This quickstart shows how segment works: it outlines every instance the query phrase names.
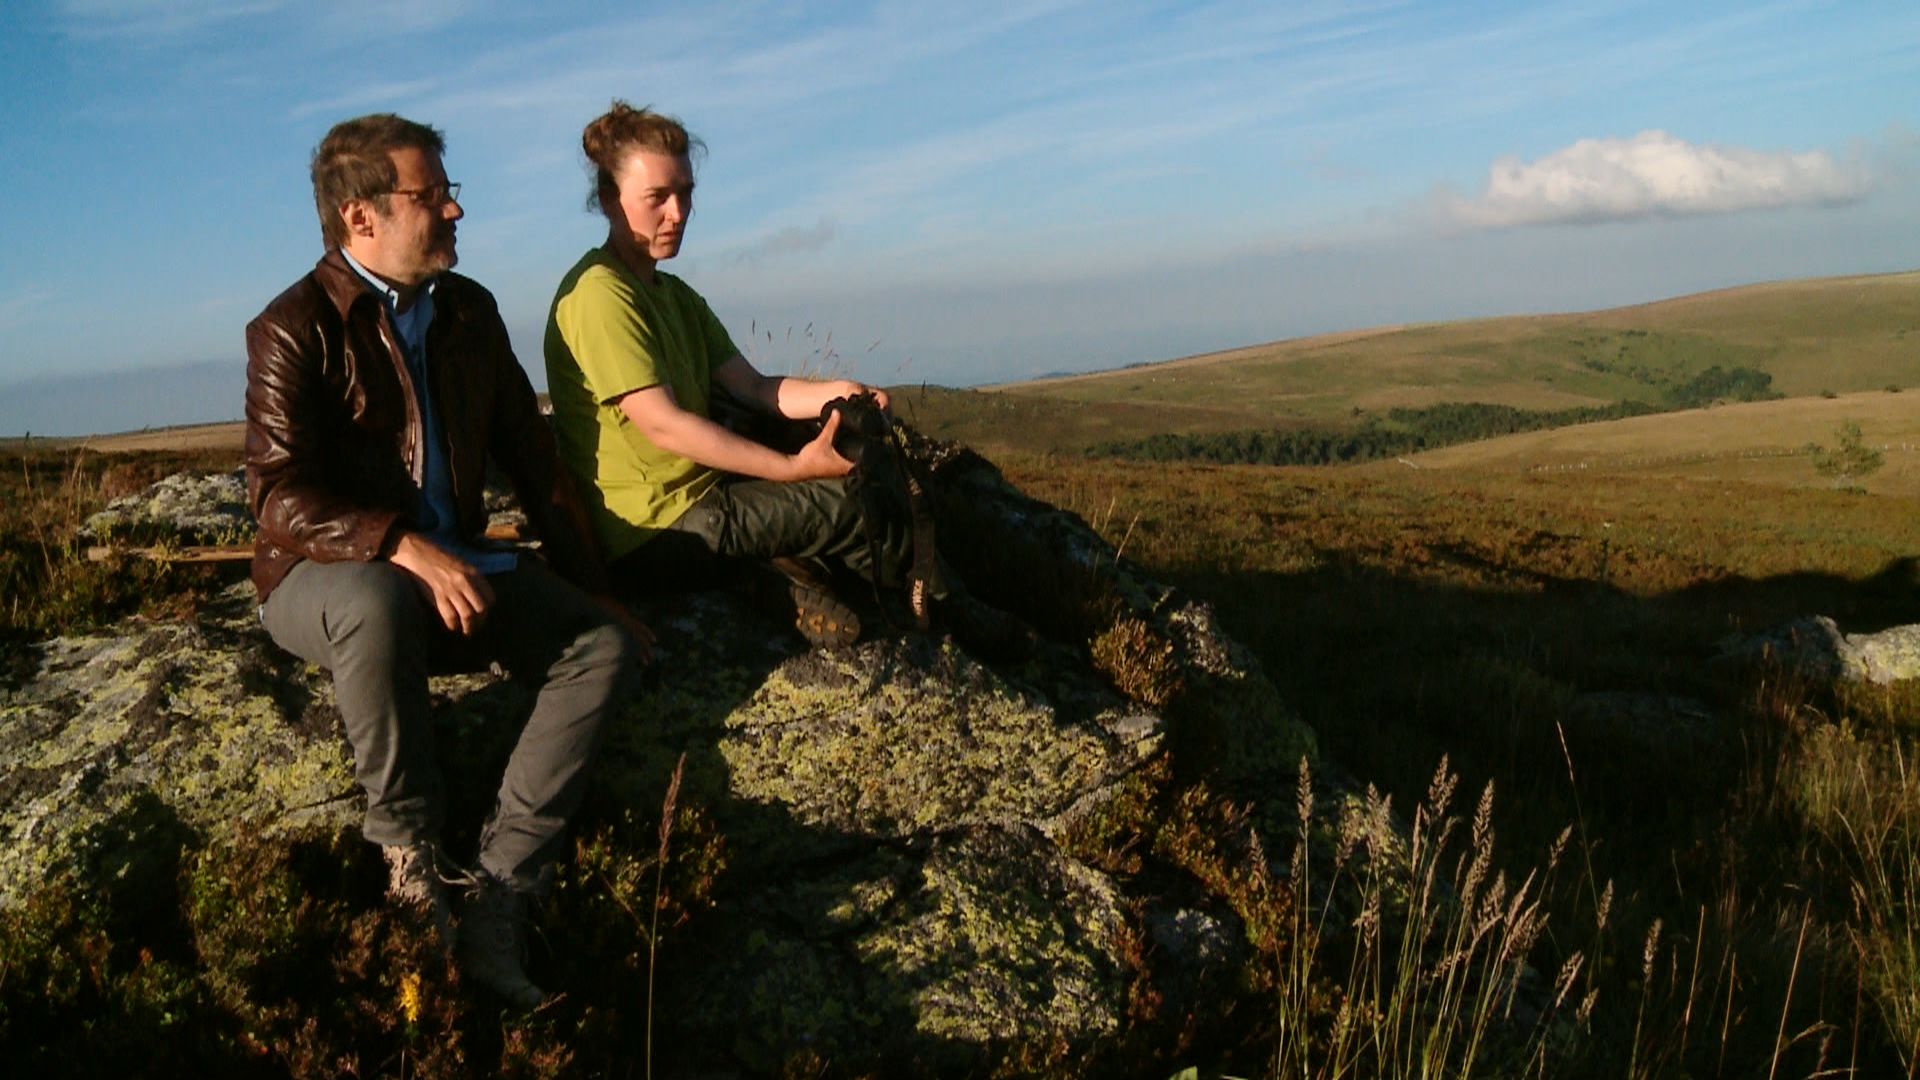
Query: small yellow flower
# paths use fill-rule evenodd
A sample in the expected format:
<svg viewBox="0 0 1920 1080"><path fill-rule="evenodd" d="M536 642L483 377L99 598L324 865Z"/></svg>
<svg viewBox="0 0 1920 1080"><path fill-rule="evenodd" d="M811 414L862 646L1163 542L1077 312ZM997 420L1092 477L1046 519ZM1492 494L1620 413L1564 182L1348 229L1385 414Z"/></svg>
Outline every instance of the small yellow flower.
<svg viewBox="0 0 1920 1080"><path fill-rule="evenodd" d="M408 973L402 977L400 985L400 1009L407 1025L412 1025L417 1022L420 1011L421 1000L420 993L420 976L416 973Z"/></svg>

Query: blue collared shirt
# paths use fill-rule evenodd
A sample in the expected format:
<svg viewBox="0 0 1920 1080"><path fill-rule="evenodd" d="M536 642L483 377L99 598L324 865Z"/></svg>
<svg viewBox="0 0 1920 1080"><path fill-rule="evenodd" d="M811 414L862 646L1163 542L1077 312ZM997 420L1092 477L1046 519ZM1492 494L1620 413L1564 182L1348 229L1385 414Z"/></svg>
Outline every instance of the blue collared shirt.
<svg viewBox="0 0 1920 1080"><path fill-rule="evenodd" d="M340 254L381 300L391 326L402 348L422 423L424 458L416 515L422 532L433 542L473 565L484 575L512 571L518 563L514 552L474 548L460 539L443 435L429 389L426 359L426 334L434 315L434 292L438 281L430 281L416 292L413 304L403 312L399 309L400 294L357 262L343 247Z"/></svg>

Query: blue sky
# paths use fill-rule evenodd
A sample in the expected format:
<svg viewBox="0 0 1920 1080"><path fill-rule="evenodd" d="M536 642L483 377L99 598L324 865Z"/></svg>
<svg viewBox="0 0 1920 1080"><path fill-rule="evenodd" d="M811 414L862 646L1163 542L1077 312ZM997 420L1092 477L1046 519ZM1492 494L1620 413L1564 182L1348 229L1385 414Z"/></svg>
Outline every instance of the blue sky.
<svg viewBox="0 0 1920 1080"><path fill-rule="evenodd" d="M763 369L849 372L874 381L966 385L1104 367L1370 324L1607 306L1758 280L1920 267L1920 3L1130 3L1125 0L892 4L520 5L479 0L167 3L136 0L0 4L0 205L11 234L0 268L0 432L75 433L238 416L244 323L320 255L305 161L328 125L364 111L396 111L444 130L449 174L464 183L460 269L491 287L537 380L539 333L555 281L606 226L586 209L579 129L616 95L678 115L710 145L679 273L705 294Z"/></svg>

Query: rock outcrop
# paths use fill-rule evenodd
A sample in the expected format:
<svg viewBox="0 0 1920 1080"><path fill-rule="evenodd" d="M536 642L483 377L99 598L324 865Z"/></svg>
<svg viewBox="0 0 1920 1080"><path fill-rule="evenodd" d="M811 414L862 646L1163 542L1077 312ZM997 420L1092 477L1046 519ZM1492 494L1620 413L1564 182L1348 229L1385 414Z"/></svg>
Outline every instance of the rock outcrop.
<svg viewBox="0 0 1920 1080"><path fill-rule="evenodd" d="M1829 616L1814 616L1798 619L1753 636L1732 639L1721 643L1720 660L1745 663L1772 662L1816 680L1831 682L1862 682L1882 685L1920 677L1920 625L1897 626L1875 633L1845 634Z"/></svg>
<svg viewBox="0 0 1920 1080"><path fill-rule="evenodd" d="M1284 805L1297 764L1315 745L1246 651L1219 631L1208 609L1132 572L1080 519L1023 497L969 452L920 445L933 476L942 549L980 597L1038 629L1028 648L988 663L951 638L886 628L846 651L814 652L739 590L661 598L644 613L661 640L652 674L612 732L598 761L587 821L658 813L676 763L685 761L678 800L702 808L725 847L725 866L690 933L703 945L698 976L678 985L670 1030L736 1067L771 1069L798 1046L841 1068L877 1068L894 1059L972 1068L1013 1046L1086 1047L1122 1029L1143 936L1197 972L1215 968L1232 945L1232 911L1195 890L1152 889L1108 872L1068 842L1076 827L1164 767L1173 747L1187 766L1241 778L1271 777ZM361 807L327 676L277 650L258 627L248 586L238 582L189 622L127 622L106 633L62 637L40 646L37 672L0 692L0 908L17 902L55 871L115 876L141 858L221 842L236 830L303 837L355 831ZM451 787L450 844L466 851L491 799L491 781L528 703L514 681L481 672L435 678L436 720ZM135 818L165 825L136 836L114 827Z"/></svg>
<svg viewBox="0 0 1920 1080"><path fill-rule="evenodd" d="M200 475L182 472L162 479L141 492L115 499L104 509L90 516L83 526L82 539L101 542L130 537L145 541L163 541L181 546L237 543L251 538L254 527L248 511L244 474L240 469L230 473Z"/></svg>

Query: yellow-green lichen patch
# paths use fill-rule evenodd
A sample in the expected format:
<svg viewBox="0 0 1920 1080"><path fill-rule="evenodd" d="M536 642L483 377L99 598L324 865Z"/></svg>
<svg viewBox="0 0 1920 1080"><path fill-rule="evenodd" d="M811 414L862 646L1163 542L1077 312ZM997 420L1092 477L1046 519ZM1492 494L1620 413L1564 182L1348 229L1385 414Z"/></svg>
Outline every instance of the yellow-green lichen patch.
<svg viewBox="0 0 1920 1080"><path fill-rule="evenodd" d="M165 780L160 787L185 821L217 827L239 816L259 815L272 826L286 811L348 801L356 793L350 755L343 738L310 738L295 728L271 696L236 692L242 682L232 653L198 654L185 662L169 685L163 708L172 719L167 736L151 750ZM325 687L313 686L308 693L325 694Z"/></svg>
<svg viewBox="0 0 1920 1080"><path fill-rule="evenodd" d="M1135 759L1144 761L1156 755L1163 744L1164 734L1160 717L1152 712L1130 707L1100 709L1093 718L1093 723L1126 746Z"/></svg>
<svg viewBox="0 0 1920 1080"><path fill-rule="evenodd" d="M1244 782L1262 783L1290 777L1302 759L1318 760L1316 734L1286 705L1249 651L1221 632L1210 611L1202 605L1184 604L1166 613L1162 625L1177 647L1187 679L1182 690L1169 705L1168 712L1177 725L1175 742L1201 759L1193 764L1221 771L1228 778Z"/></svg>
<svg viewBox="0 0 1920 1080"><path fill-rule="evenodd" d="M189 630L168 625L131 637L94 636L49 642L41 678L14 696L0 710L0 723L8 731L34 724L45 729L39 738L24 746L9 746L15 766L39 769L75 769L123 741L134 713L172 664L171 657L188 647Z"/></svg>
<svg viewBox="0 0 1920 1080"><path fill-rule="evenodd" d="M788 1053L807 1046L844 1064L873 1060L884 1041L903 1027L903 1002L883 984L869 985L842 947L817 935L831 928L819 918L824 886L830 881L847 895L891 888L893 868L877 869L884 876L870 881L861 874L878 868L860 866L812 883L790 894L777 891L765 900L783 916L769 922L745 921L728 927L722 938L728 944L684 984L666 987L684 1016L756 1074L775 1074ZM792 935L787 916L798 916L807 932Z"/></svg>
<svg viewBox="0 0 1920 1080"><path fill-rule="evenodd" d="M310 698L325 692L293 674L281 685L251 686L240 670L247 643L210 639L204 629L186 624L152 624L134 621L119 634L51 641L38 677L0 708L0 731L27 737L0 780L0 905L9 904L53 870L81 858L80 840L136 803L152 806L193 834L218 839L244 820L302 828L335 828L353 816L351 767L342 741L299 731L273 695L275 689Z"/></svg>
<svg viewBox="0 0 1920 1080"><path fill-rule="evenodd" d="M844 989L850 984L845 972L834 963L831 954L794 941L754 935L747 937L742 958L752 968L743 987L744 997L732 1002L734 1017L747 1021L737 1028L735 1052L749 1062L764 1060L771 1064L780 1048L819 1042L842 1028L876 1023Z"/></svg>
<svg viewBox="0 0 1920 1080"><path fill-rule="evenodd" d="M963 656L949 652L932 666L903 665L881 644L862 655L870 670L892 671L891 678L862 692L822 691L817 680L796 681L786 666L775 671L754 698L728 718L728 734L720 746L735 798L784 806L799 822L864 835L905 835L981 821L1033 821L1050 816L1123 770L1132 760L1125 748L1098 728L1062 723L1045 702L1023 695Z"/></svg>
<svg viewBox="0 0 1920 1080"><path fill-rule="evenodd" d="M1124 994L1123 966L1113 952L1123 920L1113 887L1104 877L1061 856L1056 848L1028 830L981 829L941 840L926 862L918 889L901 901L902 917L858 938L854 949L870 975L900 985L910 993L916 1026L924 1034L976 1044L1038 1042L1060 1034L1077 1041L1111 1033L1118 1029Z"/></svg>
<svg viewBox="0 0 1920 1080"><path fill-rule="evenodd" d="M837 938L865 930L890 918L894 905L918 878L918 860L883 847L875 847L816 877L789 880L763 902L778 912L783 923L799 927L806 938L818 940Z"/></svg>
<svg viewBox="0 0 1920 1080"><path fill-rule="evenodd" d="M1247 782L1269 782L1293 775L1302 759L1318 761L1317 740L1313 730L1298 718L1264 677L1208 675L1197 680L1189 692L1193 695L1178 702L1172 711L1183 736L1201 735L1196 741L1208 743L1206 764L1220 770L1222 777Z"/></svg>
<svg viewBox="0 0 1920 1080"><path fill-rule="evenodd" d="M981 828L945 836L917 854L877 847L850 858L815 865L807 877L770 881L711 931L728 946L666 993L679 996L685 1014L752 1072L775 1072L795 1049L805 1048L849 1074L981 1074L1036 1047L1087 1047L1120 1029L1128 969L1119 955L1126 933L1122 902L1110 880L1066 858L1032 829Z"/></svg>
<svg viewBox="0 0 1920 1080"><path fill-rule="evenodd" d="M898 895L897 883L890 880L857 883L827 905L823 913L824 920L835 929L849 929L861 926L873 919L880 911Z"/></svg>
<svg viewBox="0 0 1920 1080"><path fill-rule="evenodd" d="M715 808L725 801L728 789L727 772L715 749L729 713L746 694L739 689L747 673L717 665L696 678L665 672L633 695L619 710L606 729L605 739L593 767L592 796L618 807L659 806L668 779L682 753L686 755L681 797Z"/></svg>
<svg viewBox="0 0 1920 1080"><path fill-rule="evenodd" d="M121 748L136 711L153 696L155 676L168 666L157 654L179 647L188 634L175 626L119 638L103 635L57 640L46 645L40 675L0 705L0 737L5 743L8 759L0 778L5 797L0 819L0 905L10 905L58 865L72 857L80 834L108 819L126 799L114 795L127 756Z"/></svg>

